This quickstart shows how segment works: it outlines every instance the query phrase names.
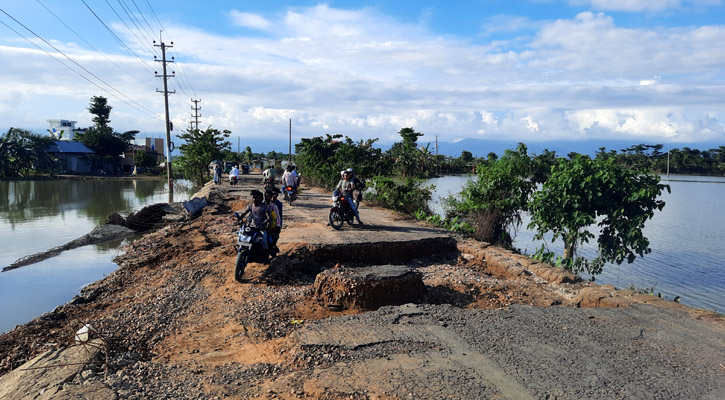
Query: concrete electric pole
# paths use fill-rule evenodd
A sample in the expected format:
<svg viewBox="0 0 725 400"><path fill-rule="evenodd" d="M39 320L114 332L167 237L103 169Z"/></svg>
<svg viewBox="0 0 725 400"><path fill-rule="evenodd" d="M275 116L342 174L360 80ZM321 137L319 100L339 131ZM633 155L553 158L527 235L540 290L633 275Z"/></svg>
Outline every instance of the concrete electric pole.
<svg viewBox="0 0 725 400"><path fill-rule="evenodd" d="M198 130L199 128L199 118L202 115L197 112L202 108L197 104L201 102L201 99L195 100L197 99L191 99L191 100L194 104L195 105L190 108L196 112L191 116L195 119L194 120L190 122L191 128L191 129L195 129Z"/></svg>
<svg viewBox="0 0 725 400"><path fill-rule="evenodd" d="M173 150L173 145L170 133L172 129L172 126L169 115L169 109L168 98L169 94L175 93L175 91L169 92L168 89L167 82L168 78L173 77L175 73L173 70L171 76L167 75L167 63L173 63L173 56L171 60L166 60L166 49L174 46L172 41L170 45L166 45L160 38L160 45L154 43L154 47L160 47L162 52L162 59L158 61L154 55L155 61L162 63L162 75L155 74L159 77L163 78L163 91L158 90L156 91L164 94L165 110L167 159L166 162L169 191L169 203L173 203L173 186L171 166L171 153Z"/></svg>

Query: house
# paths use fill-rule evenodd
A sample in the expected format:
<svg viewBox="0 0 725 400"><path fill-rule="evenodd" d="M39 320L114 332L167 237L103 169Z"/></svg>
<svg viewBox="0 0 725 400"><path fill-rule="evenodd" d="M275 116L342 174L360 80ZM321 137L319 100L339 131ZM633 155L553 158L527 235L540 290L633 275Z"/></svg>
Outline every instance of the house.
<svg viewBox="0 0 725 400"><path fill-rule="evenodd" d="M59 140L72 141L77 133L81 133L86 131L86 128L76 128L75 125L78 121L74 121L62 119L49 119L46 121L50 123L50 127L48 130L53 137Z"/></svg>
<svg viewBox="0 0 725 400"><path fill-rule="evenodd" d="M145 138L136 138L131 144L131 148L124 153L122 163L123 172L128 173L134 170L135 164L135 155L139 152L144 152L148 155L153 156L156 160L156 165L158 165L165 160L164 147L164 139L147 137Z"/></svg>
<svg viewBox="0 0 725 400"><path fill-rule="evenodd" d="M89 158L94 152L83 144L79 142L63 140L57 140L45 151L56 158L55 168L62 173L68 173L87 174L92 173L91 163Z"/></svg>

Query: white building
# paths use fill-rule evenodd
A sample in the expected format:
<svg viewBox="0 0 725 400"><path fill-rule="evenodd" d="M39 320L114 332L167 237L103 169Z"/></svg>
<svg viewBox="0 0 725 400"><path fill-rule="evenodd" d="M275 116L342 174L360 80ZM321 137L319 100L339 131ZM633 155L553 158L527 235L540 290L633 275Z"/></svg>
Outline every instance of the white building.
<svg viewBox="0 0 725 400"><path fill-rule="evenodd" d="M59 140L65 140L72 141L74 138L76 133L81 133L85 131L85 128L76 128L75 125L78 121L73 121L61 119L48 119L50 126L48 130L53 137Z"/></svg>

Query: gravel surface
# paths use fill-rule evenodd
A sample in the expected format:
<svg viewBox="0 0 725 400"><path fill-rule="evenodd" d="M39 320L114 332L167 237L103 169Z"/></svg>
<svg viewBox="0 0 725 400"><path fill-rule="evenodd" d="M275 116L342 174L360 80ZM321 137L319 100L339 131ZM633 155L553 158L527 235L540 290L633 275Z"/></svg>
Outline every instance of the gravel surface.
<svg viewBox="0 0 725 400"><path fill-rule="evenodd" d="M71 346L75 330L89 321L109 345L106 365L89 364L72 380L61 384L65 398L97 397L127 399L303 398L314 399L477 399L481 398L588 399L725 399L725 324L722 316L710 316L705 320L684 311L636 304L626 309L575 308L571 299L592 284L552 284L528 272L510 280L491 275L475 257L451 257L449 252L424 257L408 242L384 241L384 245L371 245L389 225L397 227L392 236L406 235L439 238L440 232L397 217L385 211L363 208L367 228L347 227L339 233L324 224L329 204L324 193L306 187L296 204L284 210L289 225L282 232L281 253L270 265L251 263L245 273L251 283L240 284L233 279L235 250L230 211L243 208L249 188L258 183L258 177L243 176L240 185L204 188L214 202L194 221L173 224L135 241L117 261L121 267L106 278L85 288L72 302L0 336L0 376L48 349ZM419 305L385 306L375 311L329 309L313 300L314 275L343 262L334 260L337 254L363 253L354 266L362 266L367 259L383 259L392 252L421 275L427 291Z"/></svg>

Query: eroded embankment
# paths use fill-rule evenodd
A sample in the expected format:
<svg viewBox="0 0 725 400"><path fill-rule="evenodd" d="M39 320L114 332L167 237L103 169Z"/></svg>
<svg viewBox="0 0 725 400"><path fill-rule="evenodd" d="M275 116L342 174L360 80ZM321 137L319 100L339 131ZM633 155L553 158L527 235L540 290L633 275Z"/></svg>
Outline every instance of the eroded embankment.
<svg viewBox="0 0 725 400"><path fill-rule="evenodd" d="M282 254L268 264L250 264L247 269L248 284L240 284L233 279L234 255L230 208L224 200L207 207L196 220L163 228L134 242L115 260L121 267L105 279L86 287L72 302L0 336L0 373L5 373L48 349L71 346L73 334L83 323L91 323L109 344L107 375L92 364L84 367L56 390L82 390L84 386L107 388L119 397L172 398L206 398L216 396L298 398L372 398L370 394L395 398L408 394L395 390L418 390L403 383L412 382L406 374L371 383L365 391L355 386L355 373L341 381L353 389L325 387L336 380L337 362L377 360L383 371L403 371L394 361L434 367L425 357L412 361L410 357L432 351L441 351L434 359L437 367L444 368L451 354L471 354L459 337L445 337L445 309L504 309L515 304L546 306L625 306L633 302L657 303L658 299L579 281L570 274L483 243L452 237L395 242L390 241L335 244L281 243ZM324 318L326 327L334 325L338 315L364 313L353 300L350 307L330 307L315 296L314 282L319 272L348 268L373 268L380 264L399 264L419 275L424 287L418 303L442 320L431 320L437 328L419 328L418 333L433 332L414 340L371 340L373 344L332 349L328 343L312 346L291 335ZM378 328L419 320L427 311L417 311L378 325L354 325L359 332L375 332ZM507 389L516 394L520 387L502 382L498 389L479 379L493 396ZM457 325L466 326L464 313L455 312ZM475 365L492 365L478 354ZM460 371L466 370L466 357L460 356ZM304 386L312 375L317 377L313 386ZM426 387L424 376L418 387Z"/></svg>

